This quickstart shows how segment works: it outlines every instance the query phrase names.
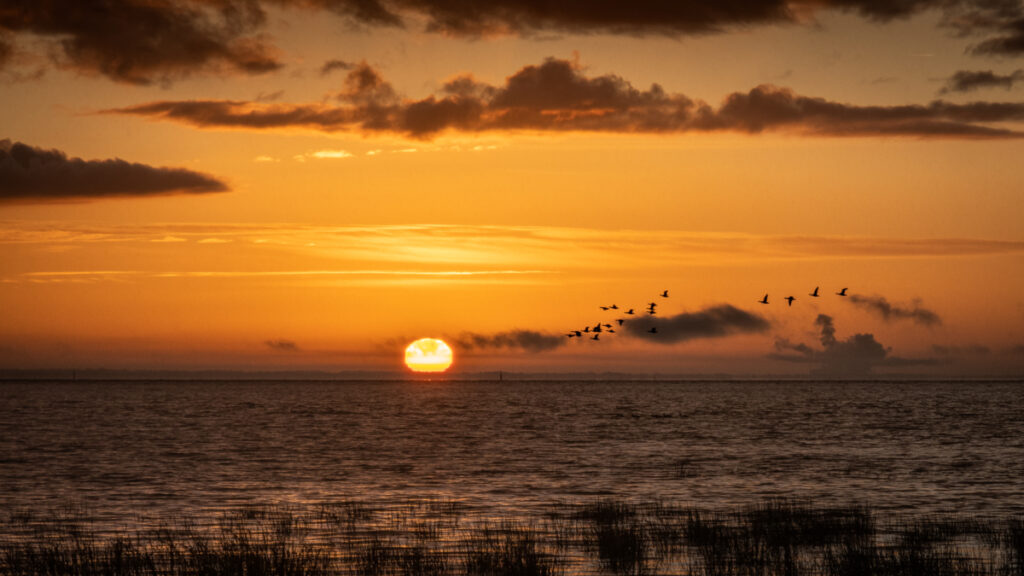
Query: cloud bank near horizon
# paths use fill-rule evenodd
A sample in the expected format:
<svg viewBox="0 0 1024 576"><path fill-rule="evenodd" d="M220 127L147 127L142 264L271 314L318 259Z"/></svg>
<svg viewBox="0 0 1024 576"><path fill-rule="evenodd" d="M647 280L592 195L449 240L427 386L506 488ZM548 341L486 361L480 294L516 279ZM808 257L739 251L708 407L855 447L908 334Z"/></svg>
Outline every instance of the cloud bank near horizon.
<svg viewBox="0 0 1024 576"><path fill-rule="evenodd" d="M795 343L783 338L777 339L775 343L776 352L769 354L769 358L786 362L812 365L811 375L830 377L864 377L870 375L876 367L927 366L937 364L936 360L928 358L917 359L897 357L891 354L892 349L883 345L870 333L857 333L844 340L837 339L834 321L830 315L820 314L815 318L815 326L819 328L821 349L816 349L804 343Z"/></svg>

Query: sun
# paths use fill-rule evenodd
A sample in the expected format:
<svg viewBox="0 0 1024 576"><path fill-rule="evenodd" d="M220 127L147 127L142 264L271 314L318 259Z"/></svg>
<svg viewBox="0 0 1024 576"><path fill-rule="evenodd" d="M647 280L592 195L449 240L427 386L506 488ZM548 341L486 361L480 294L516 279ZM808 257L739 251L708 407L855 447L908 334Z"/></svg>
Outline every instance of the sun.
<svg viewBox="0 0 1024 576"><path fill-rule="evenodd" d="M442 372L449 368L454 360L451 348L443 340L432 338L422 338L410 344L405 351L405 363L412 370L416 372Z"/></svg>

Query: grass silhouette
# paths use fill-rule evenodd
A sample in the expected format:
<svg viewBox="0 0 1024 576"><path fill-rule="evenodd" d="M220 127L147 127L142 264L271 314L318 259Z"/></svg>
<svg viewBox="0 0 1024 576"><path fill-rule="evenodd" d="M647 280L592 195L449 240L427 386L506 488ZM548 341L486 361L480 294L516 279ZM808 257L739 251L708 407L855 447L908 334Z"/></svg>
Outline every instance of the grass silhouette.
<svg viewBox="0 0 1024 576"><path fill-rule="evenodd" d="M424 500L377 506L351 501L300 508L284 506L246 507L205 519L182 519L118 530L92 520L84 510L66 509L40 516L23 511L0 513L0 575L142 576L214 575L489 576L569 576L579 574L638 576L661 574L716 576L1024 576L1024 518L974 519L951 516L911 517L881 514L866 507L821 507L803 502L772 500L734 510L712 510L662 503L637 504L611 500L555 504L540 517L498 517L478 512L455 501Z"/></svg>

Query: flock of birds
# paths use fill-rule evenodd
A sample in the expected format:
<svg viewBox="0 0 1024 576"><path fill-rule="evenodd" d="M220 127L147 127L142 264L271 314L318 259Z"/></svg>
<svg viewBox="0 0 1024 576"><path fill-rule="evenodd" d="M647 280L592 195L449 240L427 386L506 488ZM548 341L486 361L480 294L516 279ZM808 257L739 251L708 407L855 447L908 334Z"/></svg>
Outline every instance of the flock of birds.
<svg viewBox="0 0 1024 576"><path fill-rule="evenodd" d="M569 338L584 338L589 336L590 340L599 341L601 333L615 333L615 326L623 326L627 319L623 318L616 318L616 325L600 321L593 326L587 326L582 329L572 330L565 335ZM657 302L653 301L646 306L646 313L651 316L656 315ZM616 311L620 309L616 304L598 306L603 312ZM816 286L813 292L809 293L809 297L820 298L820 286ZM790 295L782 299L791 307L797 297ZM756 301L762 304L769 305L769 295L766 293L761 300ZM844 287L835 295L846 297L848 288ZM633 308L629 308L623 314L632 316L637 314ZM662 298L668 298L670 293L667 289L658 294ZM653 334L658 334L657 326L652 326L647 332Z"/></svg>

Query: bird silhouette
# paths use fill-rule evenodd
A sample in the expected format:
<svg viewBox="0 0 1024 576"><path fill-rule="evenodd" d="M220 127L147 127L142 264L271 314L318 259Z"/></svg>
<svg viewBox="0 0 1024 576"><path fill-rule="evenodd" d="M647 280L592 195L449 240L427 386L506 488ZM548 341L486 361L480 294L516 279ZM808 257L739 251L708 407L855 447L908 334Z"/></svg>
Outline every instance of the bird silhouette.
<svg viewBox="0 0 1024 576"><path fill-rule="evenodd" d="M788 304L790 307L795 299L795 297L793 296L789 296L783 299L788 301Z"/></svg>
<svg viewBox="0 0 1024 576"><path fill-rule="evenodd" d="M590 327L588 326L584 328L583 332L588 333L590 332Z"/></svg>
<svg viewBox="0 0 1024 576"><path fill-rule="evenodd" d="M813 292L809 294L810 296L815 297L819 297L819 287L816 287Z"/></svg>
<svg viewBox="0 0 1024 576"><path fill-rule="evenodd" d="M836 293L837 295L842 296L846 296L847 294L846 295L847 287L846 289L845 287L841 289L841 291Z"/></svg>
<svg viewBox="0 0 1024 576"><path fill-rule="evenodd" d="M573 332L574 333L576 337L581 337L582 335L581 331L577 330Z"/></svg>
<svg viewBox="0 0 1024 576"><path fill-rule="evenodd" d="M607 331L611 333L613 333L616 331L613 329L608 329Z"/></svg>
<svg viewBox="0 0 1024 576"><path fill-rule="evenodd" d="M602 327L600 323L599 323L593 327L592 330L592 331L596 333L600 333L602 331Z"/></svg>
<svg viewBox="0 0 1024 576"><path fill-rule="evenodd" d="M624 324L625 320L623 319L617 319L618 325L621 326Z"/></svg>
<svg viewBox="0 0 1024 576"><path fill-rule="evenodd" d="M763 299L758 301L760 302L758 303L767 304L768 304L768 294L765 294Z"/></svg>
<svg viewBox="0 0 1024 576"><path fill-rule="evenodd" d="M613 310L618 310L618 306L616 304L612 304L609 308Z"/></svg>
<svg viewBox="0 0 1024 576"><path fill-rule="evenodd" d="M634 308L633 310L632 308L625 312L625 314L629 315L633 315L634 313Z"/></svg>
<svg viewBox="0 0 1024 576"><path fill-rule="evenodd" d="M599 334L595 334L591 339L596 341L599 340Z"/></svg>
<svg viewBox="0 0 1024 576"><path fill-rule="evenodd" d="M600 306L600 308L602 311L606 311L609 310L609 307L605 306Z"/></svg>
<svg viewBox="0 0 1024 576"><path fill-rule="evenodd" d="M605 323L607 324L603 324L604 327L607 328L612 328L612 326L613 325Z"/></svg>
<svg viewBox="0 0 1024 576"><path fill-rule="evenodd" d="M570 333L566 335L568 338L572 338L576 336L576 334L574 333Z"/></svg>
<svg viewBox="0 0 1024 576"><path fill-rule="evenodd" d="M668 298L669 297L668 292L668 290L665 290L659 295L664 298Z"/></svg>
<svg viewBox="0 0 1024 576"><path fill-rule="evenodd" d="M648 333L657 333L657 328L655 327L653 327L648 330Z"/></svg>

